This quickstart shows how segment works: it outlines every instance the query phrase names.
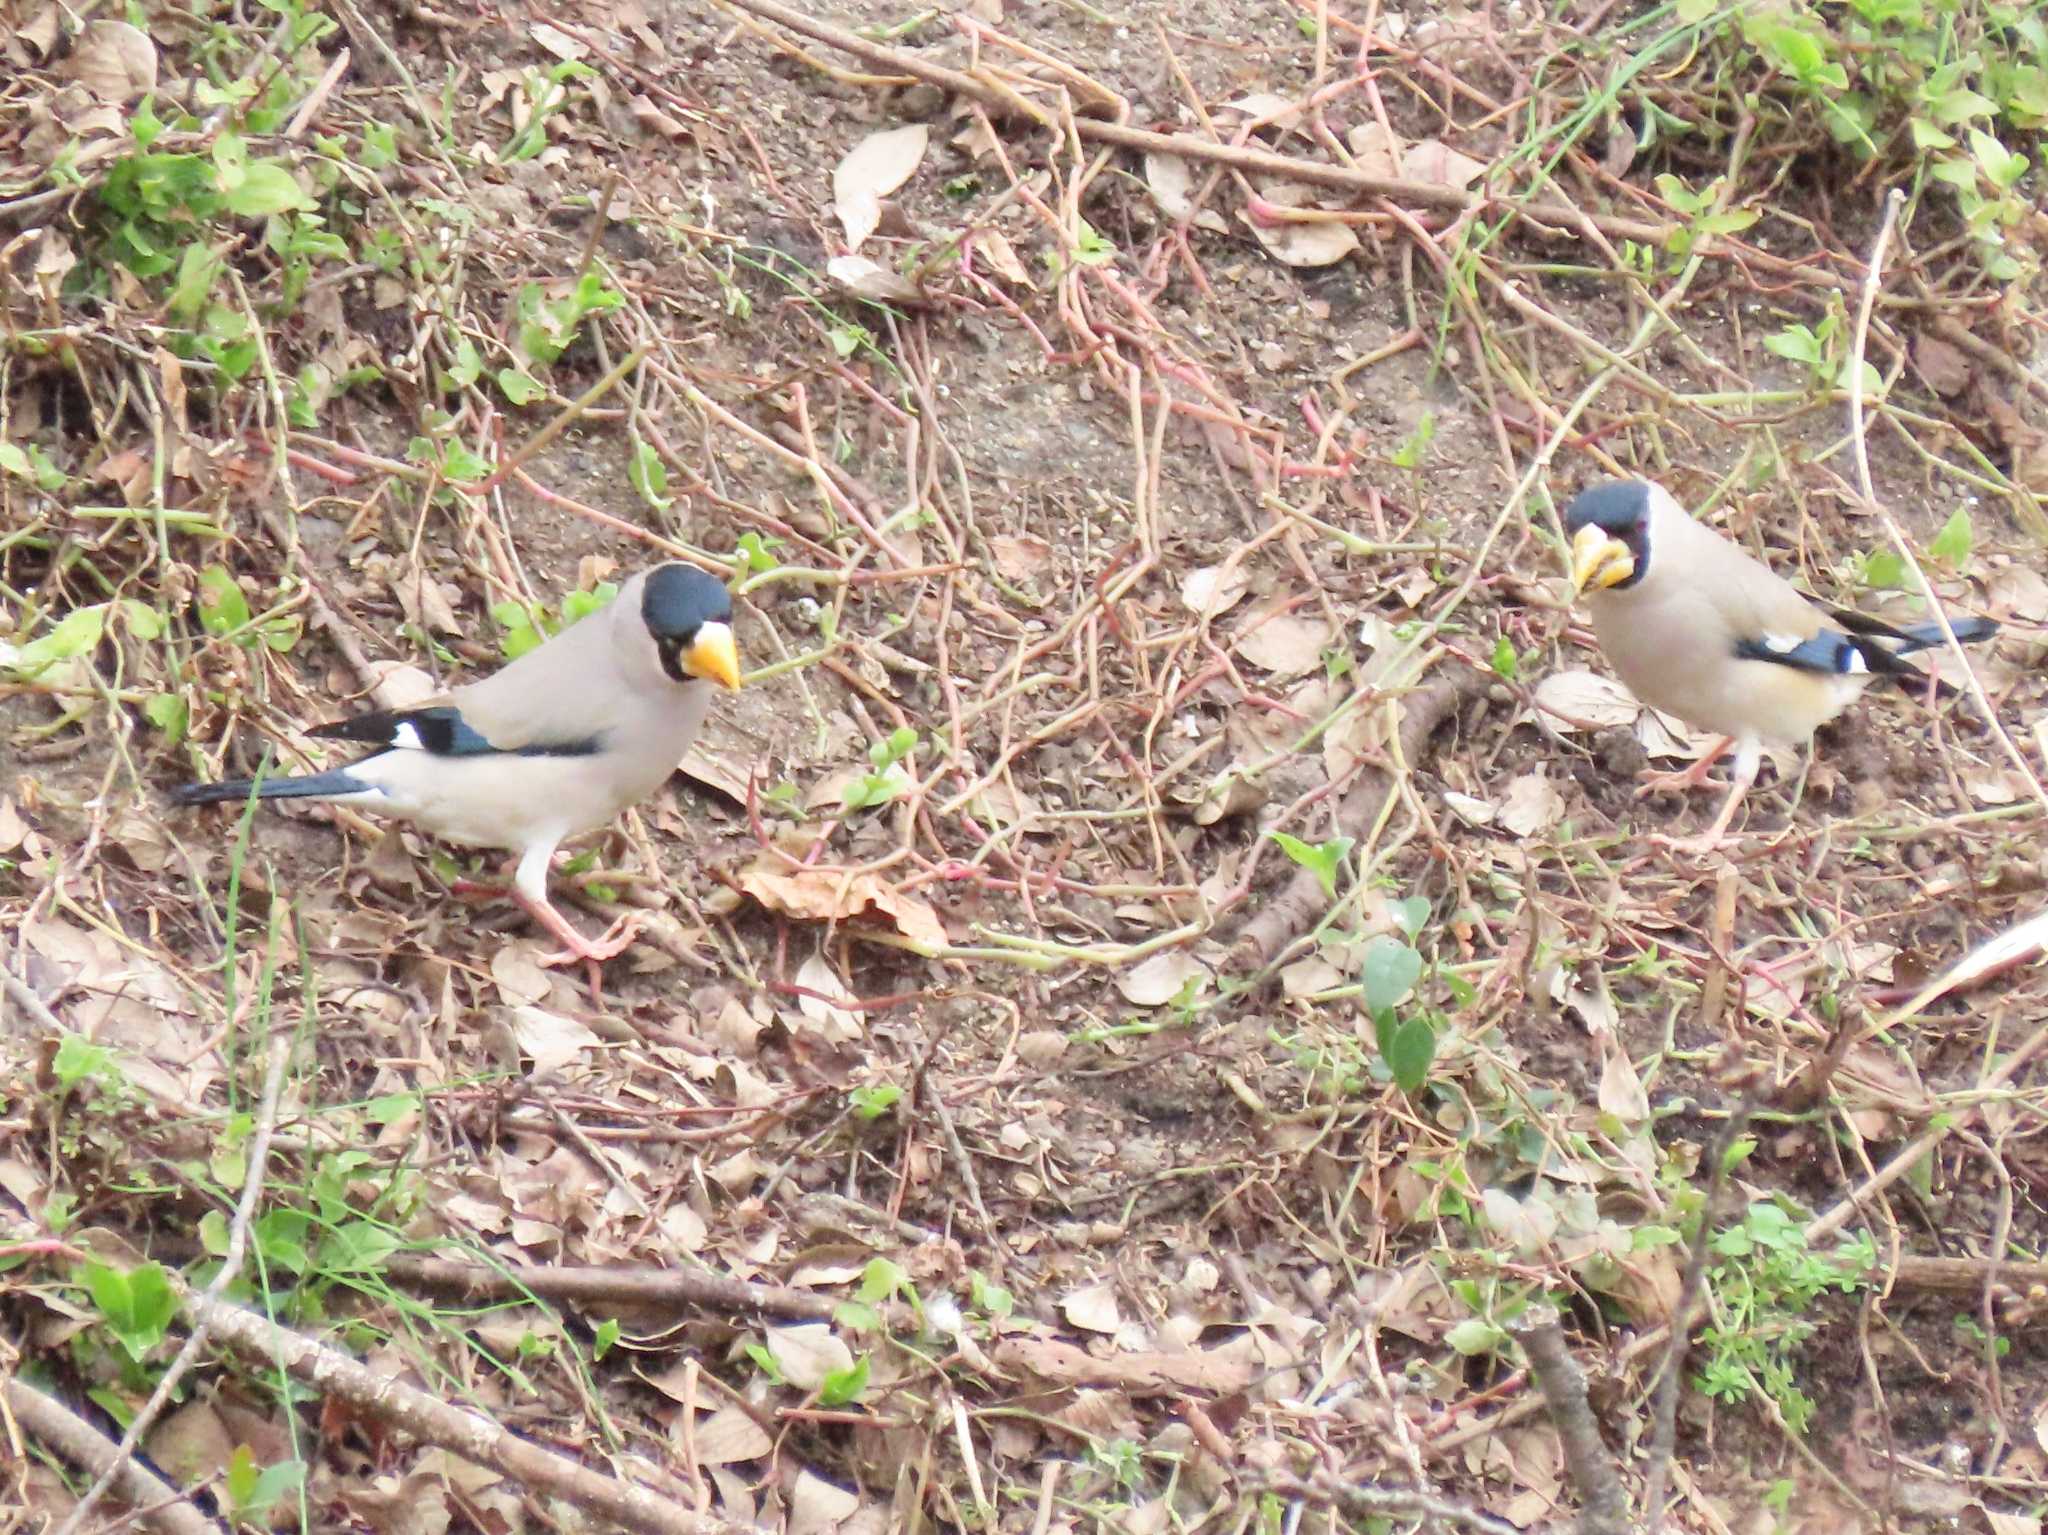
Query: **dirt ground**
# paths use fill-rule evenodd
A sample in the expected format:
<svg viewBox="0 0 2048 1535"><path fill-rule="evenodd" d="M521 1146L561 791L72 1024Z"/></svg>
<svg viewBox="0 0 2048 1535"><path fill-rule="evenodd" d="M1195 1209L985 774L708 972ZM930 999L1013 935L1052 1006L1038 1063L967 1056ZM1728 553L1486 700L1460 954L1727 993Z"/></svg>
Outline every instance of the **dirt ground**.
<svg viewBox="0 0 2048 1535"><path fill-rule="evenodd" d="M1742 1532L2041 1528L2048 1360L2031 1328L2041 1284L2042 973L2047 344L2034 288L1961 276L1952 212L1929 195L1900 221L1866 345L1883 383L1867 426L1765 338L1855 316L1883 192L1825 150L1711 115L1631 159L1614 116L1546 140L1608 78L1615 33L1505 8L972 2L956 14L841 3L827 18L896 56L858 57L745 6L338 4L328 34L295 48L279 19L142 7L161 117L192 113L157 149L217 155L207 87L253 78L288 108L247 140L313 191L341 249L295 259L258 219L214 226L219 275L198 308L104 260L108 127L74 22L14 3L19 86L0 108L9 325L0 435L62 471L0 473L0 1244L1 1360L22 1460L2 1529L57 1527L90 1480L38 1414L60 1401L111 1442L144 1403L200 1305L146 1349L112 1345L82 1260L159 1261L204 1286L233 1231L254 1249L231 1299L559 1457L521 1470L407 1403L354 1396L218 1329L143 1440L148 1460L215 1528L1178 1531L1564 1528L1605 1489L1663 1491L1671 1529ZM731 576L748 669L670 785L556 871L573 922L645 921L597 1002L514 907L449 891L497 862L340 809L170 810L178 782L332 760L307 727L490 671L513 616L666 556ZM1911 621L1886 518L1951 611L2001 619L1998 642L1930 662L1945 687L1874 690L1803 753L1774 754L1723 852L1696 856L1652 839L1705 828L1716 793L1637 795L1639 771L1684 766L1705 742L1619 694L1572 599L1555 508L1604 473L1651 476L1825 601ZM1104 122L1370 171L1391 132L1406 200L1277 183L1254 163L1167 162L1089 135ZM1761 215L1687 264L1622 229L1681 227L1660 172ZM18 661L66 613L110 602L104 636L32 675ZM1608 223L1513 216L1535 142L1560 155L1550 191ZM1654 89L1677 117L1717 97L1705 54ZM43 156L68 141L80 178L37 202ZM248 1469L296 1463L298 1482L252 1502ZM261 344L240 373L180 336ZM980 107L946 70L1024 103ZM605 1503L573 1465L649 1504Z"/></svg>

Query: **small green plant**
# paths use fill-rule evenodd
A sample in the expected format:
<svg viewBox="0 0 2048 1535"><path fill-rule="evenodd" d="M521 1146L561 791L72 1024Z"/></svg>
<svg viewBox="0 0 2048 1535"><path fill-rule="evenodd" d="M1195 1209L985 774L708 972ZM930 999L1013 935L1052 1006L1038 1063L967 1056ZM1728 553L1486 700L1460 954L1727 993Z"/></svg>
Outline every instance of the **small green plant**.
<svg viewBox="0 0 2048 1535"><path fill-rule="evenodd" d="M545 605L532 605L509 600L492 605L491 615L503 631L499 645L507 660L514 660L535 648L550 637L606 605L617 595L617 583L603 582L590 591L572 591L563 597L559 617L551 617Z"/></svg>
<svg viewBox="0 0 2048 1535"><path fill-rule="evenodd" d="M1929 557L1953 570L1961 571L1968 562L1973 546L1973 529L1968 510L1959 506L1950 516L1928 547Z"/></svg>
<svg viewBox="0 0 2048 1535"><path fill-rule="evenodd" d="M500 162L508 164L536 157L547 147L547 121L568 104L568 82L596 78L596 70L575 60L563 60L544 72L533 69L525 70L520 83L525 95L526 119L499 153Z"/></svg>
<svg viewBox="0 0 2048 1535"><path fill-rule="evenodd" d="M1285 832L1274 831L1269 834L1294 863L1314 873L1327 900L1335 898L1337 877L1344 859L1356 841L1349 837L1337 837L1318 844L1310 844Z"/></svg>
<svg viewBox="0 0 2048 1535"><path fill-rule="evenodd" d="M1408 437L1394 450L1390 460L1396 467L1411 470L1418 469L1425 459L1436 432L1436 415L1434 411L1425 411Z"/></svg>
<svg viewBox="0 0 2048 1535"><path fill-rule="evenodd" d="M306 1467L304 1462L293 1458L259 1469L250 1445L240 1444L231 1454L223 1479L236 1527L270 1528L272 1511L288 1496L296 1493L304 1482Z"/></svg>
<svg viewBox="0 0 2048 1535"><path fill-rule="evenodd" d="M1718 179L1703 190L1695 192L1679 177L1667 173L1656 176L1656 185L1672 209L1686 220L1684 227L1673 232L1666 241L1665 252L1672 270L1681 269L1701 240L1715 236L1738 233L1756 222L1760 215L1756 210L1736 208L1715 209L1722 195L1725 179Z"/></svg>
<svg viewBox="0 0 2048 1535"><path fill-rule="evenodd" d="M902 1090L899 1086L884 1083L865 1085L854 1089L848 1094L849 1106L855 1117L864 1121L874 1121L889 1111L901 1099Z"/></svg>
<svg viewBox="0 0 2048 1535"><path fill-rule="evenodd" d="M906 726L899 727L884 740L871 745L868 753L871 770L845 788L841 799L844 809L852 811L889 804L901 796L910 785L910 776L903 763L914 758L920 739L916 731Z"/></svg>
<svg viewBox="0 0 2048 1535"><path fill-rule="evenodd" d="M132 1360L140 1363L163 1339L176 1309L176 1299L163 1268L155 1262L146 1262L126 1271L96 1262L86 1265L83 1277L86 1288L108 1328Z"/></svg>
<svg viewBox="0 0 2048 1535"><path fill-rule="evenodd" d="M1379 1051L1397 1086L1410 1095L1420 1091L1434 1057L1437 1031L1435 1020L1427 1010L1412 1011L1403 1017L1395 1010L1413 991L1424 969L1422 956L1410 943L1391 934L1381 934L1367 946L1360 971L1366 1009L1373 1022Z"/></svg>
<svg viewBox="0 0 2048 1535"><path fill-rule="evenodd" d="M1795 1367L1800 1349L1818 1327L1812 1316L1815 1300L1831 1289L1847 1295L1865 1286L1876 1257L1874 1241L1867 1233L1839 1242L1831 1252L1814 1252L1797 1220L1772 1201L1757 1201L1738 1222L1711 1238L1707 1286L1714 1302L1714 1320L1700 1334L1705 1359L1696 1381L1702 1392L1719 1401L1740 1402L1762 1395L1775 1403L1793 1434L1804 1434L1816 1405L1796 1384Z"/></svg>

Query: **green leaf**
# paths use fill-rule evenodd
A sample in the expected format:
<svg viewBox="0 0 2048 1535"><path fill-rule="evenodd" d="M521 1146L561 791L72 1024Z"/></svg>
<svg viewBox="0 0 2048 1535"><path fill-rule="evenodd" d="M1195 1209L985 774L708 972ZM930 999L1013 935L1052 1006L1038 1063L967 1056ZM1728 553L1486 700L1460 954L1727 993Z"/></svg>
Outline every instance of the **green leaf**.
<svg viewBox="0 0 2048 1535"><path fill-rule="evenodd" d="M15 650L0 647L0 667L17 675L32 679L51 666L89 653L99 642L104 632L107 603L68 612L47 634Z"/></svg>
<svg viewBox="0 0 2048 1535"><path fill-rule="evenodd" d="M1275 831L1269 834L1291 860L1315 875L1326 899L1335 898L1337 876L1343 861L1356 841L1350 837L1339 837L1314 845L1283 832Z"/></svg>
<svg viewBox="0 0 2048 1535"><path fill-rule="evenodd" d="M667 467L656 450L648 443L635 439L628 469L629 484L655 510L665 510L673 504L673 499L667 495L668 479Z"/></svg>
<svg viewBox="0 0 2048 1535"><path fill-rule="evenodd" d="M1518 673L1519 659L1514 646L1507 635L1503 634L1498 637L1490 659L1491 668L1504 680L1514 681Z"/></svg>
<svg viewBox="0 0 2048 1535"><path fill-rule="evenodd" d="M468 388L481 376L482 360L478 349L468 337L462 337L457 344L453 364L443 373L443 390L447 392Z"/></svg>
<svg viewBox="0 0 2048 1535"><path fill-rule="evenodd" d="M1929 556L1953 569L1960 570L1967 561L1973 546L1973 529L1967 509L1958 506L1929 546Z"/></svg>
<svg viewBox="0 0 2048 1535"><path fill-rule="evenodd" d="M863 1355L845 1369L828 1372L820 1383L819 1397L820 1405L828 1409L842 1406L857 1399L866 1387L870 1372L869 1356Z"/></svg>
<svg viewBox="0 0 2048 1535"><path fill-rule="evenodd" d="M1434 1054L1436 1031L1426 1018L1414 1017L1399 1023L1382 1043L1382 1054L1397 1086L1411 1096L1419 1092L1426 1082Z"/></svg>
<svg viewBox="0 0 2048 1535"><path fill-rule="evenodd" d="M494 376L502 392L511 404L522 407L546 395L546 388L521 368L506 367L498 370Z"/></svg>
<svg viewBox="0 0 2048 1535"><path fill-rule="evenodd" d="M1980 129L1971 128L1968 137L1973 157L1991 183L2002 191L2009 190L2027 171L2029 163L2026 155L2008 150L1998 139Z"/></svg>
<svg viewBox="0 0 2048 1535"><path fill-rule="evenodd" d="M139 1363L160 1343L176 1310L176 1299L162 1267L150 1261L124 1271L96 1262L86 1265L85 1285L110 1329L132 1359Z"/></svg>
<svg viewBox="0 0 2048 1535"><path fill-rule="evenodd" d="M854 1089L849 1095L850 1106L856 1117L864 1121L874 1121L890 1110L901 1098L903 1089L893 1084L871 1084Z"/></svg>
<svg viewBox="0 0 2048 1535"><path fill-rule="evenodd" d="M1506 1344L1508 1337L1504 1330L1481 1318L1471 1318L1452 1327L1444 1336L1444 1341L1462 1356L1473 1357L1496 1352Z"/></svg>
<svg viewBox="0 0 2048 1535"><path fill-rule="evenodd" d="M1812 330L1802 324L1793 324L1764 339L1763 344L1767 351L1790 360L1800 362L1817 371L1826 364L1826 348Z"/></svg>
<svg viewBox="0 0 2048 1535"><path fill-rule="evenodd" d="M32 479L32 469L27 453L15 443L0 441L0 469L24 479Z"/></svg>
<svg viewBox="0 0 2048 1535"><path fill-rule="evenodd" d="M232 574L222 566L214 564L199 574L197 605L201 627L209 634L218 637L244 628L251 621L251 613L245 596Z"/></svg>
<svg viewBox="0 0 2048 1535"><path fill-rule="evenodd" d="M596 1328L593 1344L593 1352L595 1359L602 1360L617 1343L622 1334L622 1328L617 1319L607 1319Z"/></svg>
<svg viewBox="0 0 2048 1535"><path fill-rule="evenodd" d="M117 1083L125 1079L112 1052L108 1047L92 1044L77 1035L65 1034L60 1041L51 1063L51 1070L60 1086L68 1091L90 1077Z"/></svg>
<svg viewBox="0 0 2048 1535"><path fill-rule="evenodd" d="M311 210L316 205L282 161L256 161L245 166L237 186L227 187L227 175L223 175L224 204L229 211L239 216L253 218L268 217L290 211Z"/></svg>
<svg viewBox="0 0 2048 1535"><path fill-rule="evenodd" d="M1389 903L1389 912L1398 926L1412 940L1419 934L1429 914L1430 904L1426 897L1415 896Z"/></svg>
<svg viewBox="0 0 2048 1535"><path fill-rule="evenodd" d="M1363 959L1361 977L1365 1004L1369 1013L1377 1015L1393 1006L1412 991L1421 976L1423 965L1422 956L1406 943L1390 934L1382 934L1375 937L1368 946Z"/></svg>
<svg viewBox="0 0 2048 1535"><path fill-rule="evenodd" d="M144 700L142 711L145 719L166 736L166 745L174 747L183 741L189 728L190 714L189 704L181 694L161 693Z"/></svg>

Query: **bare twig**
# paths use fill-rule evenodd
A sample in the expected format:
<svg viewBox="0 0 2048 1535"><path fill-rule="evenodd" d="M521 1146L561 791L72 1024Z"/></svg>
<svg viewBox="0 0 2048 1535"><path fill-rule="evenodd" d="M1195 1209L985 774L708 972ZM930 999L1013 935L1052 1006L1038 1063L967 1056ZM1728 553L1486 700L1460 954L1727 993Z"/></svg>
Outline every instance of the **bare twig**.
<svg viewBox="0 0 2048 1535"><path fill-rule="evenodd" d="M1620 1481L1619 1469L1601 1437L1598 1422L1589 1402L1584 1376L1570 1356L1556 1309L1548 1305L1533 1305L1510 1328L1527 1355L1534 1376L1560 1436L1567 1468L1584 1505L1579 1526L1581 1535L1630 1535L1629 1503Z"/></svg>
<svg viewBox="0 0 2048 1535"><path fill-rule="evenodd" d="M127 1455L72 1409L17 1376L0 1383L0 1401L31 1435L71 1463L109 1480L113 1491L136 1510L135 1519L165 1535L221 1535L221 1527L192 1508L188 1498Z"/></svg>

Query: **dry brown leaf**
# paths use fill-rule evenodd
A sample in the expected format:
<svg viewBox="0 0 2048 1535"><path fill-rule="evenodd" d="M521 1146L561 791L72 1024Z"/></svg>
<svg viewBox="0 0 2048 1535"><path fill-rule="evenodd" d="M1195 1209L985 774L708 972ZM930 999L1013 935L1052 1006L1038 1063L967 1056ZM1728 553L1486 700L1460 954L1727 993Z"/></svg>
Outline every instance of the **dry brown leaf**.
<svg viewBox="0 0 2048 1535"><path fill-rule="evenodd" d="M899 273L883 266L864 256L849 254L832 257L827 264L827 276L843 290L855 296L875 302L913 304L922 302L926 296L923 289Z"/></svg>
<svg viewBox="0 0 2048 1535"><path fill-rule="evenodd" d="M532 25L530 35L534 42L548 53L565 62L580 61L590 52L586 44L548 23L542 22Z"/></svg>
<svg viewBox="0 0 2048 1535"><path fill-rule="evenodd" d="M1539 771L1519 776L1510 783L1501 803L1499 821L1501 826L1518 836L1526 837L1547 830L1562 819L1565 809L1564 799L1555 786Z"/></svg>
<svg viewBox="0 0 2048 1535"><path fill-rule="evenodd" d="M1481 827L1492 824L1500 815L1500 807L1485 799L1455 791L1445 791L1442 797L1446 805L1463 823L1476 827Z"/></svg>
<svg viewBox="0 0 2048 1535"><path fill-rule="evenodd" d="M1180 594L1183 605L1199 616L1211 618L1221 615L1237 604L1250 590L1250 576L1239 566L1216 565L1200 567L1190 572L1183 581Z"/></svg>
<svg viewBox="0 0 2048 1535"><path fill-rule="evenodd" d="M807 1469L799 1472L790 1493L787 1535L820 1535L835 1529L858 1513L861 1506L858 1496L827 1481Z"/></svg>
<svg viewBox="0 0 2048 1535"><path fill-rule="evenodd" d="M2012 563L1999 570L1989 581L1986 604L1992 615L2016 620L2031 625L2048 624L2048 581L2030 565Z"/></svg>
<svg viewBox="0 0 2048 1535"><path fill-rule="evenodd" d="M1311 269L1334 265L1358 249L1359 241L1348 224L1334 219L1266 222L1253 217L1249 210L1239 209L1239 216L1263 248L1276 259L1291 267ZM1268 191L1269 201L1282 202Z"/></svg>
<svg viewBox="0 0 2048 1535"><path fill-rule="evenodd" d="M1396 136L1391 136L1375 119L1354 126L1346 136L1347 147L1353 156L1353 168L1363 174L1388 179L1399 179L1403 177L1402 156L1405 152L1405 144Z"/></svg>
<svg viewBox="0 0 2048 1535"><path fill-rule="evenodd" d="M1257 92L1224 104L1219 110L1235 111L1284 131L1290 131L1299 125L1303 116L1303 109L1293 99L1269 92Z"/></svg>
<svg viewBox="0 0 2048 1535"><path fill-rule="evenodd" d="M585 1024L530 1005L512 1007L509 1017L510 1032L524 1054L532 1058L536 1075L545 1075L575 1062L584 1051L601 1047L605 1041Z"/></svg>
<svg viewBox="0 0 2048 1535"><path fill-rule="evenodd" d="M1326 618L1288 613L1274 613L1262 619L1255 616L1240 632L1234 647L1235 654L1278 677L1302 676L1320 667L1334 635Z"/></svg>
<svg viewBox="0 0 2048 1535"><path fill-rule="evenodd" d="M70 61L71 75L96 99L109 105L122 105L155 89L158 75L157 50L147 33L124 21L98 20L88 23L79 33Z"/></svg>
<svg viewBox="0 0 2048 1535"><path fill-rule="evenodd" d="M1486 164L1432 139L1418 142L1410 146L1403 156L1404 174L1407 179L1462 189L1485 173Z"/></svg>
<svg viewBox="0 0 2048 1535"><path fill-rule="evenodd" d="M1005 577L1014 582L1028 581L1050 567L1054 553L1053 546L1043 538L1031 535L995 535L989 541L997 569Z"/></svg>
<svg viewBox="0 0 2048 1535"><path fill-rule="evenodd" d="M1500 1188L1494 1187L1484 1191L1483 1206L1489 1226L1513 1245L1517 1253L1526 1258L1533 1256L1547 1246L1557 1232L1558 1216L1554 1207L1535 1194L1520 1200Z"/></svg>
<svg viewBox="0 0 2048 1535"><path fill-rule="evenodd" d="M1911 347L1911 357L1916 369L1931 390L1944 397L1952 398L1961 394L1969 386L1974 370L1970 357L1953 344L1927 333L1915 334Z"/></svg>
<svg viewBox="0 0 2048 1535"><path fill-rule="evenodd" d="M948 942L944 926L934 908L919 898L900 893L872 872L849 876L837 869L790 866L778 859L765 856L738 876L739 887L763 906L799 920L848 922L874 912L887 919L917 952L930 956L943 950Z"/></svg>
<svg viewBox="0 0 2048 1535"><path fill-rule="evenodd" d="M1629 1125L1641 1124L1648 1119L1650 1108L1646 1092L1624 1049L1610 1035L1598 1091L1599 1104L1602 1111Z"/></svg>
<svg viewBox="0 0 2048 1535"><path fill-rule="evenodd" d="M829 1323L817 1322L765 1328L766 1347L785 1377L801 1391L817 1390L829 1375L850 1369L854 1362L850 1347L835 1334Z"/></svg>
<svg viewBox="0 0 2048 1535"><path fill-rule="evenodd" d="M805 990L796 1000L803 1016L818 1026L823 1037L834 1042L848 1042L861 1038L863 1031L860 1014L833 1004L855 1000L822 955L814 953L801 964L795 976L795 984Z"/></svg>
<svg viewBox="0 0 2048 1535"><path fill-rule="evenodd" d="M973 236L973 248L979 252L997 274L1009 282L1027 289L1036 289L1025 266L1008 239L998 231L984 228Z"/></svg>
<svg viewBox="0 0 2048 1535"><path fill-rule="evenodd" d="M695 1454L705 1465L725 1465L755 1460L764 1456L772 1449L773 1440L751 1415L736 1405L728 1404L696 1427L694 1438Z"/></svg>
<svg viewBox="0 0 2048 1535"><path fill-rule="evenodd" d="M681 142L695 138L695 132L689 125L669 115L665 110L644 94L636 94L630 98L629 107L635 122L645 131L656 134L673 142Z"/></svg>
<svg viewBox="0 0 2048 1535"><path fill-rule="evenodd" d="M1089 1286L1068 1295L1061 1301L1061 1312L1071 1324L1086 1331L1114 1335L1122 1325L1119 1304L1113 1287L1105 1283Z"/></svg>
<svg viewBox="0 0 2048 1535"><path fill-rule="evenodd" d="M1190 164L1183 157L1148 152L1144 157L1144 169L1148 188L1161 212L1177 222L1191 221L1195 226L1218 233L1227 233L1229 225L1220 212L1208 207L1198 208L1194 201L1195 182Z"/></svg>
<svg viewBox="0 0 2048 1535"><path fill-rule="evenodd" d="M1173 949L1155 954L1117 975L1114 983L1126 1000L1137 1006L1148 1007L1163 1005L1178 996L1191 980L1195 983L1196 994L1206 990L1210 975L1206 967L1185 950Z"/></svg>
<svg viewBox="0 0 2048 1535"><path fill-rule="evenodd" d="M845 232L849 251L854 253L879 225L881 199L902 186L919 166L926 151L929 134L925 124L914 124L869 135L836 165L833 175L834 208Z"/></svg>
<svg viewBox="0 0 2048 1535"><path fill-rule="evenodd" d="M1548 726L1566 735L1585 729L1609 728L1633 723L1642 707L1626 687L1617 680L1583 669L1554 672L1543 678L1534 689L1533 700Z"/></svg>
<svg viewBox="0 0 2048 1535"><path fill-rule="evenodd" d="M993 1352L997 1364L1009 1371L1021 1371L1054 1383L1114 1388L1138 1395L1169 1395L1187 1391L1211 1392L1220 1398L1248 1388L1259 1366L1245 1338L1214 1349L1173 1353L1141 1351L1101 1359L1070 1343L1044 1338L1013 1337L1003 1340Z"/></svg>

